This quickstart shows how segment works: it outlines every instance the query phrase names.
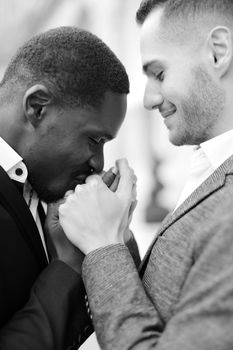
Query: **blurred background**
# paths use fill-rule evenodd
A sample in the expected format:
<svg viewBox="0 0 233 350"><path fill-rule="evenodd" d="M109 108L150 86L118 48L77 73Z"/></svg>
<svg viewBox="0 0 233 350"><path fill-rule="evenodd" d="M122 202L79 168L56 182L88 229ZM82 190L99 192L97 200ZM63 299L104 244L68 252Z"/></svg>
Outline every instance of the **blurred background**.
<svg viewBox="0 0 233 350"><path fill-rule="evenodd" d="M141 0L7 0L0 0L0 73L1 77L10 58L14 53L18 46L35 34L57 26L74 25L89 30L100 37L116 54L125 66L129 76L131 88L128 98L128 110L126 118L117 138L105 146L105 170L113 165L117 158L127 157L138 178L138 203L131 226L139 246L141 256L143 256L148 246L155 235L161 221L168 212L173 209L187 175L189 158L192 151L191 147L173 147L168 140L168 133L158 112L148 112L143 109L143 98L145 79L142 73L139 48L139 30L135 21L135 14ZM84 350L99 350L94 334L85 343L80 349Z"/></svg>

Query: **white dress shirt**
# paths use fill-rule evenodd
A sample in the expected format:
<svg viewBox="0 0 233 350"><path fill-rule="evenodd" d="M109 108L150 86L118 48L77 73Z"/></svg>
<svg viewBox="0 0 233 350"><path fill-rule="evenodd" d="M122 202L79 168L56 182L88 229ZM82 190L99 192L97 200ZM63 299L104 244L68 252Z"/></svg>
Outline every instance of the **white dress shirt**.
<svg viewBox="0 0 233 350"><path fill-rule="evenodd" d="M22 157L18 155L18 153L12 148L0 137L0 165L6 172L11 179L20 182L24 184L23 191L23 195L25 200L28 205L32 215L36 223L42 242L47 258L48 256L43 231L37 209L39 201L39 199L36 193L32 188L30 184L27 180L28 174L27 168L23 161ZM47 208L43 205L44 209Z"/></svg>
<svg viewBox="0 0 233 350"><path fill-rule="evenodd" d="M207 141L200 144L200 146L195 148L191 161L190 169L187 181L183 189L176 205L175 209L179 207L190 194L216 170L219 166L233 154L233 130L224 133Z"/></svg>

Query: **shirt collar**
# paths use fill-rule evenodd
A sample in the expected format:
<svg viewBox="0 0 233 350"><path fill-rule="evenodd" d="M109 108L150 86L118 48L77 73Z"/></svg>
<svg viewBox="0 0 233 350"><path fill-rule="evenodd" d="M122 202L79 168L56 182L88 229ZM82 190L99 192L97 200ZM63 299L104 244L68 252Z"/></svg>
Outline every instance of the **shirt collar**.
<svg viewBox="0 0 233 350"><path fill-rule="evenodd" d="M202 149L212 166L216 169L226 160L233 154L233 129L231 130L226 132L218 136L211 139L200 144L201 149Z"/></svg>
<svg viewBox="0 0 233 350"><path fill-rule="evenodd" d="M27 179L28 173L26 166L23 161L22 157L6 142L0 137L0 164L2 168L6 171L9 177L13 180L23 183L25 183L26 179Z"/></svg>

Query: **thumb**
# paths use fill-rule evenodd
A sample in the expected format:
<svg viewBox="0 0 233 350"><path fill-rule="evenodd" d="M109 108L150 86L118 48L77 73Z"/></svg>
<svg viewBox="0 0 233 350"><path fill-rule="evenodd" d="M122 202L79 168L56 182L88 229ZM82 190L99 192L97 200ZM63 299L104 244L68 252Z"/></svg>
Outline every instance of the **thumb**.
<svg viewBox="0 0 233 350"><path fill-rule="evenodd" d="M61 201L56 201L58 202L50 203L48 204L47 209L47 220L53 220L58 219L58 209L61 203Z"/></svg>

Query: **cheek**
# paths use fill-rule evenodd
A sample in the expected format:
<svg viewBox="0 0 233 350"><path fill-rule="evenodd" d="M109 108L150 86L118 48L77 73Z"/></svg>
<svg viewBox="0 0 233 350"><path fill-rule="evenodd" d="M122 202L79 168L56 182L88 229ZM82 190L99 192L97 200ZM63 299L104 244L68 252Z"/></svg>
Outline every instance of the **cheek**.
<svg viewBox="0 0 233 350"><path fill-rule="evenodd" d="M69 174L71 171L72 160L69 154L65 152L62 152L58 149L50 149L50 151L48 150L45 154L40 163L37 167L38 171L38 173L41 173L41 178L46 182L50 184L54 182L63 182L69 178Z"/></svg>
<svg viewBox="0 0 233 350"><path fill-rule="evenodd" d="M184 64L184 66L180 67L177 66L177 68L173 70L172 69L168 69L163 83L162 86L164 97L170 101L172 103L176 105L178 103L179 105L180 100L182 100L188 98L189 94L189 92L192 88L194 81L193 77L189 68Z"/></svg>
<svg viewBox="0 0 233 350"><path fill-rule="evenodd" d="M163 96L164 96L165 101L174 106L175 106L178 111L178 112L183 109L183 105L187 103L189 99L189 93L186 88L183 88L183 86L180 86L176 84L168 84L165 91Z"/></svg>
<svg viewBox="0 0 233 350"><path fill-rule="evenodd" d="M55 180L63 182L71 180L72 174L76 171L77 167L82 169L84 165L91 156L91 151L89 146L87 142L79 142L63 138L59 144L54 140L50 144L46 143L46 148L44 147L37 148L36 153L34 151L34 157L37 164L37 168L42 175L43 173L43 178L47 178L48 182Z"/></svg>
<svg viewBox="0 0 233 350"><path fill-rule="evenodd" d="M166 104L168 103L177 107L179 106L180 102L180 91L173 79L167 79L164 83L162 87L162 95L164 99Z"/></svg>

